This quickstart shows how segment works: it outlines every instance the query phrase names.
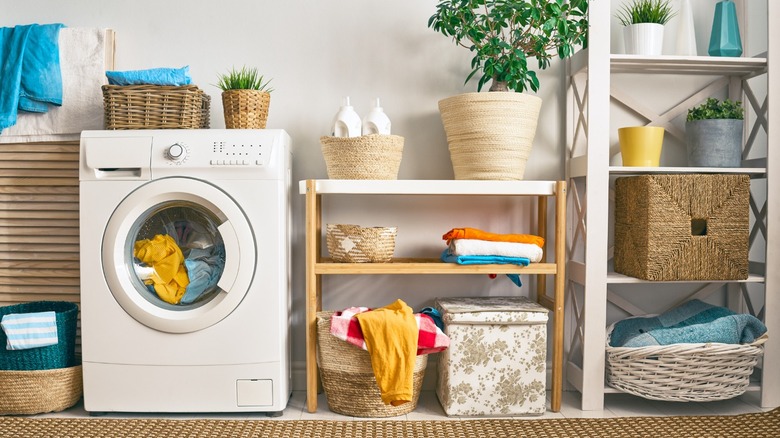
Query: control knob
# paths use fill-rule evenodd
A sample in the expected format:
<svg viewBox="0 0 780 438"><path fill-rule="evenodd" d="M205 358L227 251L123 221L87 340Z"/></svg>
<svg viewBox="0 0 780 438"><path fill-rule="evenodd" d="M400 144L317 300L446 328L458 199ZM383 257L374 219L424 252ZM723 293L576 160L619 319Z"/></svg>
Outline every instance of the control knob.
<svg viewBox="0 0 780 438"><path fill-rule="evenodd" d="M187 152L184 146L178 143L175 143L169 147L166 154L169 159L178 162L184 160L187 154Z"/></svg>

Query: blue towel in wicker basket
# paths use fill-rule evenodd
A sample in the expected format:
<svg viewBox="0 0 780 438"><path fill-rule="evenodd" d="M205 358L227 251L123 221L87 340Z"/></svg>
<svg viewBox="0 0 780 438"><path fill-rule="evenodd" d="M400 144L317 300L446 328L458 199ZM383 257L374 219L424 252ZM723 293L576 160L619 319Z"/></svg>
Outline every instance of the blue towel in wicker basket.
<svg viewBox="0 0 780 438"><path fill-rule="evenodd" d="M29 313L55 311L58 337L58 344L49 346L22 350L8 350L4 348L7 342L6 334L0 329L0 370L43 370L69 367L79 365L75 353L75 344L77 325L78 307L75 303L54 301L40 301L0 307L0 319L3 315L10 314Z"/></svg>

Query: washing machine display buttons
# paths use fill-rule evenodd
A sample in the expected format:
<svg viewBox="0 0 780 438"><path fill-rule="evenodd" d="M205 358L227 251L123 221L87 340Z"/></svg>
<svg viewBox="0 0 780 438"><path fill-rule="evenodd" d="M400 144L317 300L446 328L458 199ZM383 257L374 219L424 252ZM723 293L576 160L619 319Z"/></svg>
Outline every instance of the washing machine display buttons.
<svg viewBox="0 0 780 438"><path fill-rule="evenodd" d="M173 145L169 146L166 152L166 158L176 163L182 163L186 158L188 152L186 146L180 143L174 143Z"/></svg>

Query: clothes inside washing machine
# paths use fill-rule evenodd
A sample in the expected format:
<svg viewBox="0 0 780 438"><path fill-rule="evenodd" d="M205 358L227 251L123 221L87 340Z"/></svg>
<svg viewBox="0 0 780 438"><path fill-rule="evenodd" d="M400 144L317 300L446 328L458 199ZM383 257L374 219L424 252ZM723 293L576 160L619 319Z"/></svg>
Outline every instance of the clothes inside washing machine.
<svg viewBox="0 0 780 438"><path fill-rule="evenodd" d="M217 284L225 267L225 252L224 243L218 229L219 219L195 204L184 202L171 202L153 207L137 220L129 237L133 273L141 285L137 289L147 300L159 306L166 307L161 301L178 308L196 306L213 298L219 291Z"/></svg>

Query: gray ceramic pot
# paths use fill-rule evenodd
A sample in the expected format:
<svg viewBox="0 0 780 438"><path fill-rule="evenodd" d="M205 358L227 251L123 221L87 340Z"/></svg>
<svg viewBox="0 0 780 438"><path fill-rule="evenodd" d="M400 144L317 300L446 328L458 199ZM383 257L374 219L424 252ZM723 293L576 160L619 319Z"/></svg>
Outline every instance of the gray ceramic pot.
<svg viewBox="0 0 780 438"><path fill-rule="evenodd" d="M709 119L686 122L687 151L688 165L694 167L740 167L742 159L743 120L733 119Z"/></svg>

